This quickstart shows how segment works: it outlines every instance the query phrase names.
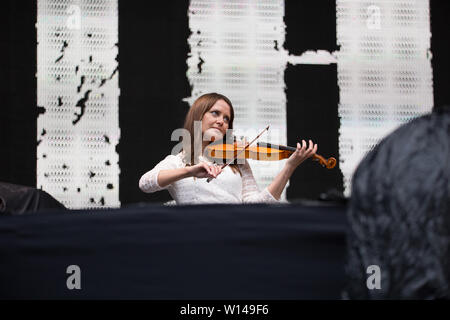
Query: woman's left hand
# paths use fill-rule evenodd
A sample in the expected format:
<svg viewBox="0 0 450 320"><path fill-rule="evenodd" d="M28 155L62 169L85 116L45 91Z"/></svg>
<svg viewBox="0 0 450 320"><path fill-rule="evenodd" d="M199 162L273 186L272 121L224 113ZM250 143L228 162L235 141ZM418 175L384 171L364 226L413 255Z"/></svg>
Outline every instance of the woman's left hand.
<svg viewBox="0 0 450 320"><path fill-rule="evenodd" d="M314 144L310 139L309 141L309 145L307 145L306 141L302 139L302 145L299 144L301 143L297 143L297 149L288 159L286 163L286 166L288 166L294 169L304 161L314 155L317 151L317 144Z"/></svg>

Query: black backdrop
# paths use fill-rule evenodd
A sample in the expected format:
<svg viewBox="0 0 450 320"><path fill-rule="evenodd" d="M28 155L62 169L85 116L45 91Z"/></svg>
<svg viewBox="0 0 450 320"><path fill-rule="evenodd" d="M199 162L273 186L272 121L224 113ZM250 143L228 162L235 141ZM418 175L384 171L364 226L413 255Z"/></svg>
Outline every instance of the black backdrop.
<svg viewBox="0 0 450 320"><path fill-rule="evenodd" d="M138 177L169 153L175 142L170 142L170 135L173 129L181 127L188 105L180 100L191 95L186 75L187 68L186 61L189 49L186 41L189 35L187 12L188 0L175 2L131 1L119 1L119 23L120 117L121 139L117 149L120 157L120 201L124 204L142 201L165 201L170 199L166 191L150 195L139 192ZM0 31L0 181L32 186L36 185L36 118L38 114L36 103L36 1L0 1L0 17L2 25ZM285 73L288 117L288 143L293 144L299 138L311 138L317 140L325 155L337 155L337 133L339 122L337 116L338 92L336 66L295 66L289 65ZM335 4L331 1L286 1L285 23L287 32L285 48L294 54L313 49L336 50ZM431 16L434 89L435 106L450 104L449 81L449 54L447 24L450 6L449 1L431 0ZM324 171L314 163L305 163L293 176L288 192L288 198L317 198L320 193L333 188L342 189L342 177L337 169L332 173ZM299 92L293 89L299 86L306 89Z"/></svg>
<svg viewBox="0 0 450 320"><path fill-rule="evenodd" d="M186 74L187 70L186 60L189 52L187 41L189 34L187 11L189 1L144 1L119 1L119 65L120 71L119 84L121 91L119 103L119 122L121 130L121 137L118 148L121 172L120 179L120 200L122 204L143 201L166 201L171 198L166 191L149 195L141 192L138 187L139 177L169 154L176 142L170 141L172 131L183 126L184 117L190 105L181 101L190 95L191 91Z"/></svg>
<svg viewBox="0 0 450 320"><path fill-rule="evenodd" d="M35 26L36 20L36 1L9 1L0 1L0 122L0 181L31 186L36 186L36 156L37 104L36 63L37 39Z"/></svg>
<svg viewBox="0 0 450 320"><path fill-rule="evenodd" d="M338 160L336 168L332 170L324 169L316 163L309 161L304 162L293 174L287 192L288 199L302 198L317 199L320 194L333 189L343 191L342 175L339 169L338 136L339 123L338 112L339 90L337 83L337 65L294 65L288 64L285 74L287 105L287 124L288 144L294 147L299 139L310 139L319 144L319 153L326 157L333 156ZM285 48L292 54L299 55L308 50L326 50L330 52L338 50L336 43L336 7L334 1L285 1L285 13L286 35Z"/></svg>

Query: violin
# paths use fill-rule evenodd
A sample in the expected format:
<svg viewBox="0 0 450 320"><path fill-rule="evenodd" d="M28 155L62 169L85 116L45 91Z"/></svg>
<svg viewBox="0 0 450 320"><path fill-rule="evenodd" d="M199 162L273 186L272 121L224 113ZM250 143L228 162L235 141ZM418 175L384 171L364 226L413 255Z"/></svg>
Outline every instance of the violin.
<svg viewBox="0 0 450 320"><path fill-rule="evenodd" d="M297 149L293 147L273 144L272 143L258 142L256 146L241 146L236 142L232 143L227 143L215 142L217 143L212 143L206 147L207 156L211 159L219 163L227 162L236 159L249 159L267 161L276 161L289 158ZM331 169L335 167L336 163L336 160L333 156L327 159L318 154L313 154L312 159L319 162L324 167Z"/></svg>
<svg viewBox="0 0 450 320"><path fill-rule="evenodd" d="M264 130L257 135L253 140L244 146L240 146L235 140L233 144L214 142L206 147L205 149L208 157L217 162L226 161L226 163L222 165L222 169L239 159L248 159L272 161L282 160L287 158L297 150L293 147L277 145L268 143L258 142L256 147L251 147L251 144L257 140L263 133L269 129L268 125ZM332 157L327 159L317 154L313 154L312 158L328 169L334 168L336 164L336 159ZM210 182L212 178L208 178L206 182Z"/></svg>

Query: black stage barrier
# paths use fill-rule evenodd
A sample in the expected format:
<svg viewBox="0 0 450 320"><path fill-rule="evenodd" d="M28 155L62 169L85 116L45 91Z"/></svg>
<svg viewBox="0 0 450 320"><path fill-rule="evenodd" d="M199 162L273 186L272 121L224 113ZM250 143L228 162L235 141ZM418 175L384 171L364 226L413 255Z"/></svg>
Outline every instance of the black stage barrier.
<svg viewBox="0 0 450 320"><path fill-rule="evenodd" d="M333 205L321 206L307 206L298 204L274 205L255 204L251 205L223 205L179 206L139 205L113 210L69 211L7 216L0 217L0 298L7 299L269 299L340 299L345 283L344 269L347 225L344 206ZM80 266L80 289L68 289L67 280L75 275L71 269L67 274L67 268L72 265Z"/></svg>
<svg viewBox="0 0 450 320"><path fill-rule="evenodd" d="M59 202L49 194L42 190L27 186L20 185L2 182L0 182L0 214L22 214L26 212L28 213L51 209L65 209L64 205Z"/></svg>

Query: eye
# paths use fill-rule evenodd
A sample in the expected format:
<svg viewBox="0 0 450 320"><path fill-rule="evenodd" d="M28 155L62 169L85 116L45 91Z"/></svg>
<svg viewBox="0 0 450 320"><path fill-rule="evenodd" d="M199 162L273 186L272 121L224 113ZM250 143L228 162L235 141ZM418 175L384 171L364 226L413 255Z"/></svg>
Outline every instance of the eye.
<svg viewBox="0 0 450 320"><path fill-rule="evenodd" d="M226 116L225 115L224 120L226 123L229 123L229 118L230 117Z"/></svg>
<svg viewBox="0 0 450 320"><path fill-rule="evenodd" d="M217 115L218 115L218 112L216 111L211 111L212 114Z"/></svg>

